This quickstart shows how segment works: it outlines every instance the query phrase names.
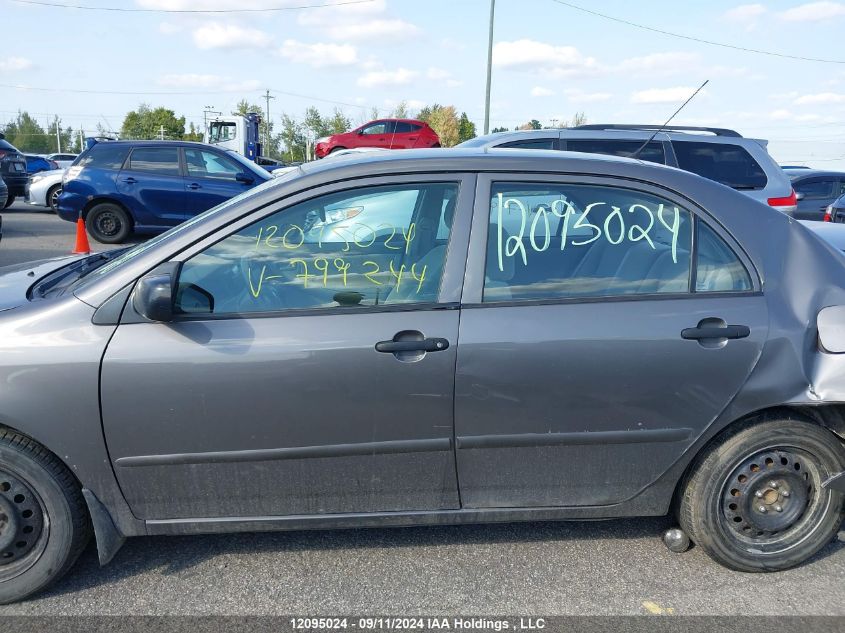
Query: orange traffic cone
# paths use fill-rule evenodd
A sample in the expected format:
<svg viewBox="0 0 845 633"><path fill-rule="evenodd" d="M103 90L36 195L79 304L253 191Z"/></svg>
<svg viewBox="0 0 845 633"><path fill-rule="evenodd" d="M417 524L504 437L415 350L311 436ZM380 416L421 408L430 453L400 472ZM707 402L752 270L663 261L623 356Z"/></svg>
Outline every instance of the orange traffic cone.
<svg viewBox="0 0 845 633"><path fill-rule="evenodd" d="M75 246L72 252L74 254L89 254L91 250L88 239L85 223L80 212L76 225L76 239Z"/></svg>

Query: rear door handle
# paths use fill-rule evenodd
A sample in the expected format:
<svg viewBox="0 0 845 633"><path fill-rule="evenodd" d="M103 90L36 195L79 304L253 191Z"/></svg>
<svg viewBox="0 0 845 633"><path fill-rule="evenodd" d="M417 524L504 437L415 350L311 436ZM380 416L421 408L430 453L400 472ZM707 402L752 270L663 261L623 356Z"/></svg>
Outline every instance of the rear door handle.
<svg viewBox="0 0 845 633"><path fill-rule="evenodd" d="M200 184L196 183L191 183L187 185L187 187L188 189L195 190L202 188Z"/></svg>
<svg viewBox="0 0 845 633"><path fill-rule="evenodd" d="M745 338L750 335L750 327L743 325L726 325L721 327L717 326L687 328L681 331L681 338L689 340L724 339L736 339Z"/></svg>
<svg viewBox="0 0 845 633"><path fill-rule="evenodd" d="M138 180L133 177L128 177L123 179L124 182L130 184L134 184L138 182Z"/></svg>
<svg viewBox="0 0 845 633"><path fill-rule="evenodd" d="M449 348L449 341L444 338L428 338L420 340L413 340L395 341L391 340L378 342L375 346L376 351L386 353L409 352L413 351L426 352L433 352L445 350Z"/></svg>

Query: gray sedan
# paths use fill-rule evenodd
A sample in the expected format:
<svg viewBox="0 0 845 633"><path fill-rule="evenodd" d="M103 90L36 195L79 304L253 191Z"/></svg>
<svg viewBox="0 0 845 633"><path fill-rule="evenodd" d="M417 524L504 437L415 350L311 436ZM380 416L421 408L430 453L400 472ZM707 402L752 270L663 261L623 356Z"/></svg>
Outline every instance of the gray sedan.
<svg viewBox="0 0 845 633"><path fill-rule="evenodd" d="M429 150L379 154L302 166L126 252L6 269L0 281L0 603L34 594L70 569L93 532L103 565L129 536L262 530L677 515L670 545L682 550L688 537L721 564L742 571L773 571L801 564L832 539L842 523L845 484L845 292L838 275L842 255L790 218L724 186L687 172L638 161L560 152L505 150Z"/></svg>

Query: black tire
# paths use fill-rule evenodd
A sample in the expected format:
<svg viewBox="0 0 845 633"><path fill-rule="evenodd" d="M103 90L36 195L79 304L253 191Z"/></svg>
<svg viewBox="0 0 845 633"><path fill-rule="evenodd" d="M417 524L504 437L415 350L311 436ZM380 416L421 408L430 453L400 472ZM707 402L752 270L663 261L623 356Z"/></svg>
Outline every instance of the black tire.
<svg viewBox="0 0 845 633"><path fill-rule="evenodd" d="M66 573L75 562L90 539L91 529L83 496L77 480L57 457L29 438L0 427L0 517L4 517L0 531L0 605L23 599L43 589Z"/></svg>
<svg viewBox="0 0 845 633"><path fill-rule="evenodd" d="M4 209L9 207L12 205L16 198L15 196L8 196L4 206Z"/></svg>
<svg viewBox="0 0 845 633"><path fill-rule="evenodd" d="M835 537L845 517L845 494L821 486L828 477L845 470L845 449L841 440L829 431L805 419L780 416L761 419L726 430L696 460L680 491L678 518L682 528L711 558L731 569L750 572L779 571L799 565L814 555Z"/></svg>
<svg viewBox="0 0 845 633"><path fill-rule="evenodd" d="M51 211L55 213L57 212L57 208L58 198L62 191L62 184L57 184L50 188L50 189L47 193L46 198L47 204Z"/></svg>
<svg viewBox="0 0 845 633"><path fill-rule="evenodd" d="M106 202L95 205L88 213L86 219L86 227L91 236L100 243L113 244L123 243L130 235L132 231L132 224L129 215L117 204Z"/></svg>

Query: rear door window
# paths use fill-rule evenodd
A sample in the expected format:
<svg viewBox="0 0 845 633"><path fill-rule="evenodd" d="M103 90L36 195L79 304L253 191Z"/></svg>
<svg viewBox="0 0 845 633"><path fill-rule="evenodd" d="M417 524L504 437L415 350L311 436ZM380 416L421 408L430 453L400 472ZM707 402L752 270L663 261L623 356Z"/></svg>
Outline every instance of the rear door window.
<svg viewBox="0 0 845 633"><path fill-rule="evenodd" d="M557 138L539 138L537 139L515 141L503 144L497 147L506 148L533 149L539 149L552 150L557 148Z"/></svg>
<svg viewBox="0 0 845 633"><path fill-rule="evenodd" d="M420 128L420 126L412 124L405 122L395 122L395 133L412 133L418 131Z"/></svg>
<svg viewBox="0 0 845 633"><path fill-rule="evenodd" d="M644 148L640 149L643 145L644 141L611 139L567 139L565 146L565 150L610 155L624 157L631 157L640 150L636 157L641 160L662 164L666 163L663 143L658 141L649 142Z"/></svg>
<svg viewBox="0 0 845 633"><path fill-rule="evenodd" d="M178 147L138 147L132 150L127 168L132 170L139 171L153 172L164 175L172 175L176 176L180 175Z"/></svg>
<svg viewBox="0 0 845 633"><path fill-rule="evenodd" d="M821 179L817 180L811 180L794 183L794 189L797 194L804 194L804 199L826 199L834 197L834 191L838 182L834 179Z"/></svg>
<svg viewBox="0 0 845 633"><path fill-rule="evenodd" d="M763 189L767 184L768 180L762 166L740 145L717 143L706 143L691 141L672 141L673 146L680 168L734 188L744 190Z"/></svg>
<svg viewBox="0 0 845 633"><path fill-rule="evenodd" d="M496 183L492 187L483 302L677 293L690 293L692 221L691 212L666 200L646 193L615 187L570 184Z"/></svg>

